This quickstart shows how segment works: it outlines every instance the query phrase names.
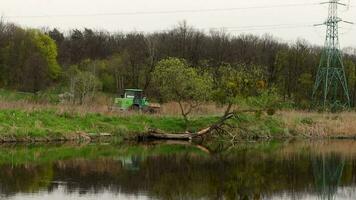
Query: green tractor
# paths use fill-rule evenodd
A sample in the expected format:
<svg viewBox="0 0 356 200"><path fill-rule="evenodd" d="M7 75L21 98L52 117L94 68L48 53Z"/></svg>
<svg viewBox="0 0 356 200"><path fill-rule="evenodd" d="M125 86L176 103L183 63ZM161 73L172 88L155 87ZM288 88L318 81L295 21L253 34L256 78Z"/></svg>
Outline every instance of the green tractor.
<svg viewBox="0 0 356 200"><path fill-rule="evenodd" d="M145 96L144 98L143 91L144 90L138 89L125 89L125 92L122 98L115 98L115 107L117 107L121 110L129 110L142 111L146 112L155 113L159 112L160 108L160 104L155 104L149 103L149 102Z"/></svg>

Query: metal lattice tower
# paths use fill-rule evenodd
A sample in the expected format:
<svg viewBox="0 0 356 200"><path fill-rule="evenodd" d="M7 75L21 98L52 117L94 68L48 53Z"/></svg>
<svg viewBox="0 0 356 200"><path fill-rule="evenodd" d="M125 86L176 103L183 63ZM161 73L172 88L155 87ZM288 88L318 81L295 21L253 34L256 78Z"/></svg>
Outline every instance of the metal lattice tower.
<svg viewBox="0 0 356 200"><path fill-rule="evenodd" d="M331 0L328 2L323 3L325 4L329 4L328 18L324 23L319 25L327 25L325 45L322 53L318 71L313 91L313 100L316 105L325 107L323 109L337 106L350 107L350 99L348 86L346 76L342 59L342 54L340 50L339 40L338 25L341 21L342 22L350 23L345 21L338 17L338 6L341 5L345 6L345 4L340 3L339 0Z"/></svg>

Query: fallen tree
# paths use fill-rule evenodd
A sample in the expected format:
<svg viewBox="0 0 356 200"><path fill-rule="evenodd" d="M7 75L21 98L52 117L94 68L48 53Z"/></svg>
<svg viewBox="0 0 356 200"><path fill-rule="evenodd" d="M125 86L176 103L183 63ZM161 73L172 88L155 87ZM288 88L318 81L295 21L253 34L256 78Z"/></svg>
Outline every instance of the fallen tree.
<svg viewBox="0 0 356 200"><path fill-rule="evenodd" d="M205 127L200 130L195 132L173 133L166 133L160 130L150 130L145 134L140 136L141 139L179 140L191 140L194 138L203 137L210 133L215 132L219 135L225 135L232 140L236 139L236 134L230 133L238 129L247 132L250 130L235 124L227 123L228 120L233 118L238 119L240 114L248 112L259 113L263 112L265 108L271 108L276 96L273 92L267 90L267 82L262 73L261 67L241 65L238 69L231 66L221 66L217 68L214 81L209 77L201 76L194 70L188 67L183 61L174 59L162 61L158 64L153 74L156 81L155 82L161 93L165 95L168 99L173 100L178 99L182 114L186 124L186 128L189 127L189 123L188 116L195 107L202 101L206 100L211 96L216 103L222 106L226 106L226 110L220 120L208 127ZM236 109L236 105L243 104L242 102L255 109L244 110ZM194 104L190 104L189 108L186 112L181 102L186 101L190 102L193 100ZM188 80L187 77L195 77ZM269 114L274 112L266 111ZM208 92L212 94L207 96Z"/></svg>
<svg viewBox="0 0 356 200"><path fill-rule="evenodd" d="M210 126L193 133L192 132L178 133L167 133L160 130L152 129L148 131L148 132L144 134L139 136L139 140L145 140L149 139L160 140L191 140L195 138L203 137L213 132L214 131L222 133L226 133L233 139L235 139L233 134L232 134L227 130L223 127L227 126L231 128L226 122L230 119L234 118L238 118L238 115L242 113L254 113L263 112L266 110L256 110L252 109L246 110L241 110L237 111L229 112L232 106L229 106L229 107L225 113L220 119L219 121L215 123ZM270 114L273 112L269 110L265 111L269 114ZM236 128L238 127L233 127Z"/></svg>

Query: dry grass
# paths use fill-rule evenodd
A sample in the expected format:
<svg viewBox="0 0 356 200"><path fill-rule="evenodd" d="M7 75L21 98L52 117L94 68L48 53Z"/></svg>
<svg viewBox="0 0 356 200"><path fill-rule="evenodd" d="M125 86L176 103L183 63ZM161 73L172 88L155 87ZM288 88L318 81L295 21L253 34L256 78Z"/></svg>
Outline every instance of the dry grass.
<svg viewBox="0 0 356 200"><path fill-rule="evenodd" d="M333 114L331 113L318 113L314 112L292 111L284 111L277 113L283 121L290 130L296 133L302 134L309 137L345 137L356 136L356 112L345 112Z"/></svg>
<svg viewBox="0 0 356 200"><path fill-rule="evenodd" d="M85 105L63 104L59 104L57 105L45 103L34 103L21 100L22 101L15 101L11 102L7 101L0 101L0 109L18 109L26 111L31 111L44 110L53 109L59 112L60 113L69 112L69 113L73 112L82 114L91 113L98 113L107 114L111 113L110 109L105 105L100 105L96 104L92 105Z"/></svg>
<svg viewBox="0 0 356 200"><path fill-rule="evenodd" d="M356 137L356 112L346 112L334 114L328 113L322 113L302 111L295 111L281 111L277 113L277 117L281 119L290 133L295 133L297 136L301 134L308 137ZM92 101L88 104L80 105L74 105L69 103L57 104L52 104L44 102L38 103L25 100L12 101L0 100L0 109L18 109L26 111L44 110L53 109L60 113L77 113L81 114L94 113L98 113L108 115L117 115L122 116L137 115L137 112L127 112L119 111L119 109L112 109L112 98L108 97L101 97ZM191 116L221 115L226 108L217 106L213 103L205 103L191 113ZM181 112L178 103L172 102L161 105L161 111L157 116L181 116Z"/></svg>
<svg viewBox="0 0 356 200"><path fill-rule="evenodd" d="M55 104L47 103L43 102L39 103L35 103L30 101L23 100L15 101L10 101L0 100L0 109L18 109L26 111L46 110L51 109L55 110L60 113L68 112L69 113L77 113L81 114L92 113L99 113L107 115L117 115L124 116L138 113L132 112L119 111L119 109L113 109L112 104L110 99L101 99L100 101L96 100L87 104L79 105L69 103ZM211 103L202 105L198 108L192 111L191 116L212 115L219 115L224 112L224 108ZM181 116L181 112L178 103L172 102L161 105L161 112L156 115L173 116Z"/></svg>

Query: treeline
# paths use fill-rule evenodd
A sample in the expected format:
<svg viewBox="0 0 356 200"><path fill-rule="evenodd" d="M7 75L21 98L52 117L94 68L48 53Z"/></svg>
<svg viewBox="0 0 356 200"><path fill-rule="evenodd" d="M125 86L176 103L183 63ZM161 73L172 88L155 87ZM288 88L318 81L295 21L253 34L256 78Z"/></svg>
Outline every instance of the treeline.
<svg viewBox="0 0 356 200"><path fill-rule="evenodd" d="M269 87L275 87L285 100L290 100L299 105L306 105L310 102L312 89L320 57L321 48L310 44L304 40L299 40L292 44L284 43L269 35L260 37L252 35L243 35L233 36L223 31L211 31L207 33L189 26L184 22L169 30L153 33L132 32L128 33L112 33L87 29L81 30L77 29L64 33L56 29L43 31L25 30L12 24L0 23L0 56L1 76L0 83L2 87L34 92L46 89L52 86L65 85L73 94L77 90L82 91L78 86L104 90L104 92L119 93L125 88L143 88L148 96L157 98L157 91L152 84L152 73L156 65L160 60L170 57L185 59L189 65L203 71L214 71L222 66L228 65L233 67L248 66L261 68ZM354 106L356 101L356 56L351 54L343 56L347 73L353 104ZM92 84L88 86L79 82L85 80L90 76ZM52 60L57 55L57 61Z"/></svg>
<svg viewBox="0 0 356 200"><path fill-rule="evenodd" d="M37 30L31 29L26 30L11 24L0 23L0 85L3 87L12 88L25 91L34 92L47 88L50 83L60 78L61 72L61 68L57 61L57 47L55 42L47 35Z"/></svg>

